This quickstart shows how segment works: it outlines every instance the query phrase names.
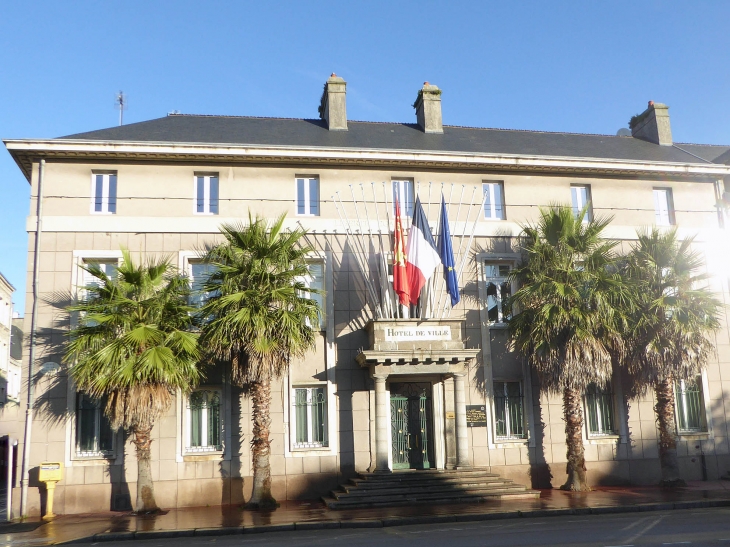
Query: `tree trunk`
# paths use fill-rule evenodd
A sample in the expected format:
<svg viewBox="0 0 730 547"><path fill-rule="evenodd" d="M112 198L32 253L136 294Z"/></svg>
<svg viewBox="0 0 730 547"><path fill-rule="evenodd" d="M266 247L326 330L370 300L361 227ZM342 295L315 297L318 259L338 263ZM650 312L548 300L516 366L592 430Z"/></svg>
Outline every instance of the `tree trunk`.
<svg viewBox="0 0 730 547"><path fill-rule="evenodd" d="M583 421L581 403L581 396L578 391L565 388L563 396L563 404L567 451L567 458L566 471L568 476L566 482L560 489L574 491L590 491L587 481L586 474L585 457L582 433L583 427Z"/></svg>
<svg viewBox="0 0 730 547"><path fill-rule="evenodd" d="M159 511L154 496L154 491L151 470L150 451L151 441L151 428L135 427L132 432L133 434L133 442L136 448L136 452L138 464L137 493L135 508L136 513L150 513Z"/></svg>
<svg viewBox="0 0 730 547"><path fill-rule="evenodd" d="M661 470L661 486L681 486L686 485L680 476L677 452L675 416L674 411L674 391L672 378L655 384L656 403L654 407L659 431L659 454Z"/></svg>
<svg viewBox="0 0 730 547"><path fill-rule="evenodd" d="M255 509L277 507L278 503L271 494L270 443L269 437L271 420L270 413L271 396L270 385L270 379L265 379L251 384L251 391L253 422L252 440L253 480L252 495L246 507Z"/></svg>

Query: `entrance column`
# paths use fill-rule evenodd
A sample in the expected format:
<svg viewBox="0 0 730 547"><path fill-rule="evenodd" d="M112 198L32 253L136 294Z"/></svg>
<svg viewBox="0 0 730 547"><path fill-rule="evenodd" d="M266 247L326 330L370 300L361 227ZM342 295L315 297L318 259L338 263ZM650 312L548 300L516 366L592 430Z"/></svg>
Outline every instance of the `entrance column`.
<svg viewBox="0 0 730 547"><path fill-rule="evenodd" d="M375 473L391 473L388 463L388 441L389 425L387 422L387 413L389 401L386 396L386 382L387 376L383 375L374 375L373 377L375 384L375 408L376 446L376 462Z"/></svg>
<svg viewBox="0 0 730 547"><path fill-rule="evenodd" d="M455 426L456 432L457 463L457 468L471 468L471 463L469 458L466 410L465 379L465 373L454 373L455 408L456 422Z"/></svg>

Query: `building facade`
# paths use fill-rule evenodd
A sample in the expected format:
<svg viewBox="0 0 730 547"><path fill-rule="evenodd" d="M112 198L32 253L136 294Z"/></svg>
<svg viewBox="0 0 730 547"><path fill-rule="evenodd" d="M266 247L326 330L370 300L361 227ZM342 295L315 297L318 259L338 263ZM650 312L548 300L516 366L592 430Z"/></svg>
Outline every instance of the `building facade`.
<svg viewBox="0 0 730 547"><path fill-rule="evenodd" d="M633 136L582 135L443 126L440 89L427 83L417 94L415 125L347 121L345 81L333 75L325 87L317 120L175 115L155 120L49 140L7 140L5 144L30 183L29 264L33 264L36 239L39 247L35 413L31 441L31 469L46 461L63 461L66 475L56 489L54 510L62 514L128 508L137 477L134 450L121 431L112 431L96 402L77 392L64 371L40 366L61 361L64 334L72 319L62 311L64 293L71 299L91 281L81 266L97 262L111 275L125 247L136 257L167 255L198 285L206 272L199 250L220 240L218 226L246 219L249 211L270 218L286 213L288 226L303 225L314 251L308 283L320 289L323 313L315 350L291 366L291 372L272 389L272 492L277 499L309 499L319 497L359 471L482 466L531 487L559 486L565 479L566 446L560 397L542 390L523 357L510 351L506 331L509 272L521 259L516 240L522 225L536 220L539 208L559 202L613 219L607 233L628 249L639 228L655 225L678 228L680 236L693 236L711 275L711 287L727 302L730 266L724 213L719 204L730 176L730 147L672 143L667 106L652 103L633 125ZM153 476L158 504L163 507L239 503L251 493L250 402L222 365L191 396L180 396L153 430ZM594 484L651 484L661 478L652 395L634 398L618 372L609 389L592 389L584 395L585 441L589 481ZM726 320L717 335L717 353L697 380L676 386L681 470L686 479L717 478L730 470L727 394L730 390L730 344ZM406 229L418 195L433 230L437 228L442 193L447 204L462 300L452 308L437 274L422 307L405 312L396 305L389 276L396 197ZM43 490L31 481L29 511L39 512Z"/></svg>

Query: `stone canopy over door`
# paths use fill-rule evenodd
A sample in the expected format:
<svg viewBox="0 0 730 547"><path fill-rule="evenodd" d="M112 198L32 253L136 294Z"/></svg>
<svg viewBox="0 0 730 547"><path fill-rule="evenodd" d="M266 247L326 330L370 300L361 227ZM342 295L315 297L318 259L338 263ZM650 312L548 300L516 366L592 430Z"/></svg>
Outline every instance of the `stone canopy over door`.
<svg viewBox="0 0 730 547"><path fill-rule="evenodd" d="M373 471L386 473L399 469L445 467L444 457L438 458L438 448L452 442L456 447L455 468L470 468L466 415L465 378L468 364L479 353L480 349L465 349L462 337L462 320L397 320L387 319L372 321L367 327L371 349L363 351L357 356L358 364L368 369L375 386L375 449ZM447 391L454 394L455 421L453 431L445 426L445 415L440 399L445 391L441 388L446 383L453 383L453 388Z"/></svg>

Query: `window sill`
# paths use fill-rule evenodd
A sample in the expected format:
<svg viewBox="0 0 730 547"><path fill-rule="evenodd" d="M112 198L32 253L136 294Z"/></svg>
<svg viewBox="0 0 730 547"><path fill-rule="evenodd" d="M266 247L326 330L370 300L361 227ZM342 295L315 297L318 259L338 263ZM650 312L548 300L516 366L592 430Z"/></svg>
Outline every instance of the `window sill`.
<svg viewBox="0 0 730 547"><path fill-rule="evenodd" d="M620 439L620 435L611 435L591 436L589 435L587 439L587 443L595 445L604 444L616 444Z"/></svg>
<svg viewBox="0 0 730 547"><path fill-rule="evenodd" d="M209 461L214 461L223 459L224 453L223 451L213 451L209 452L189 453L183 454L183 461L186 462Z"/></svg>
<svg viewBox="0 0 730 547"><path fill-rule="evenodd" d="M218 213L203 212L199 212L195 211L193 213L194 216L218 216Z"/></svg>
<svg viewBox="0 0 730 547"><path fill-rule="evenodd" d="M320 447L311 447L293 448L288 455L292 457L321 456L329 454L332 452L332 448L328 446L324 446Z"/></svg>
<svg viewBox="0 0 730 547"><path fill-rule="evenodd" d="M677 436L679 440L706 440L711 438L714 436L709 432L679 432Z"/></svg>
<svg viewBox="0 0 730 547"><path fill-rule="evenodd" d="M496 449L505 448L513 448L516 446L523 445L527 446L530 440L526 438L520 438L518 439L497 439L492 447Z"/></svg>
<svg viewBox="0 0 730 547"><path fill-rule="evenodd" d="M506 220L507 219L501 218L494 218L484 217L483 220L489 222L502 222Z"/></svg>
<svg viewBox="0 0 730 547"><path fill-rule="evenodd" d="M72 466L92 466L111 465L115 465L117 459L116 455L104 456L78 456L74 455L70 461Z"/></svg>

